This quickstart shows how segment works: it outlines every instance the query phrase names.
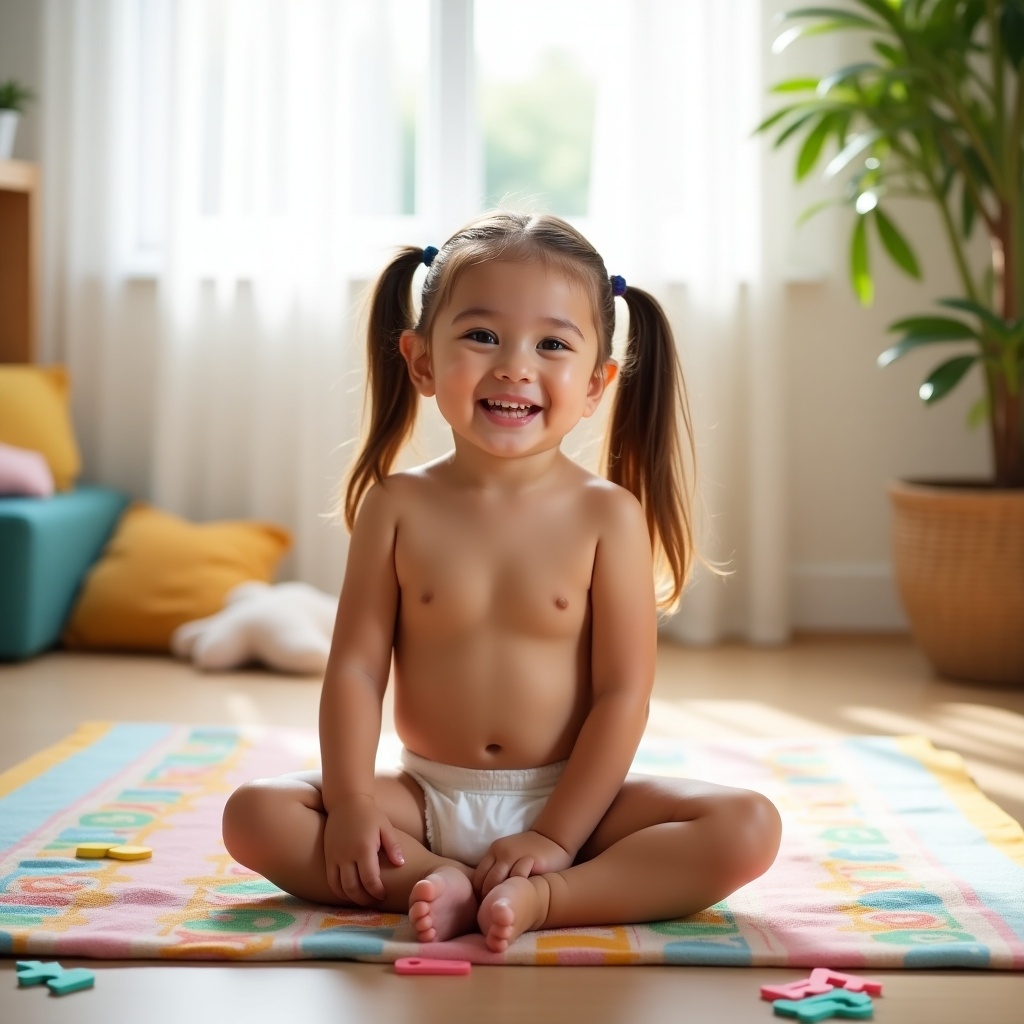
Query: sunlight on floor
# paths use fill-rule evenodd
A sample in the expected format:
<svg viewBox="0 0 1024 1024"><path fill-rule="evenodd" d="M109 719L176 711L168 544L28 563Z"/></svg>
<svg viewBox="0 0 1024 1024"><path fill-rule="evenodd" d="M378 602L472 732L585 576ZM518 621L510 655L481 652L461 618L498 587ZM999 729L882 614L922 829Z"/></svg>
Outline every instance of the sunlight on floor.
<svg viewBox="0 0 1024 1024"><path fill-rule="evenodd" d="M265 721L265 715L261 713L256 701L252 696L240 693L231 693L226 696L225 701L226 708L232 722L241 725L270 724Z"/></svg>
<svg viewBox="0 0 1024 1024"><path fill-rule="evenodd" d="M988 743L1000 744L1019 758L1024 757L1024 715L1000 708L964 703L950 703L937 706L935 719L950 728L958 728L963 734L974 736Z"/></svg>
<svg viewBox="0 0 1024 1024"><path fill-rule="evenodd" d="M1022 746L1020 731L1024 721L1020 716L1006 711L1006 726L996 729L968 721L962 712L946 712L943 705L939 705L928 715L925 724L919 714L914 716L900 711L876 707L852 706L845 709L845 718L859 726L863 732L900 734L925 732L935 743L954 747L964 752L988 759L999 759L1004 752L1020 762Z"/></svg>
<svg viewBox="0 0 1024 1024"><path fill-rule="evenodd" d="M653 736L678 736L708 738L723 738L741 735L756 737L830 736L842 734L842 730L833 728L811 717L801 715L758 701L714 700L688 700L683 702L653 699L648 731Z"/></svg>

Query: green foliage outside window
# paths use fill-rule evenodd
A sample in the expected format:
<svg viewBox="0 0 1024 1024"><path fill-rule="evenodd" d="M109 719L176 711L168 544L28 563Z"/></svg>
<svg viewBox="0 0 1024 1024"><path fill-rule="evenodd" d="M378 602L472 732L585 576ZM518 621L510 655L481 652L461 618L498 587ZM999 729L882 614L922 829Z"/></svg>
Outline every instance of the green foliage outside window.
<svg viewBox="0 0 1024 1024"><path fill-rule="evenodd" d="M537 75L525 81L497 82L482 89L481 114L485 143L485 206L518 201L534 201L546 210L564 216L579 216L587 214L592 136L595 99L594 86L569 53L552 49L546 53Z"/></svg>

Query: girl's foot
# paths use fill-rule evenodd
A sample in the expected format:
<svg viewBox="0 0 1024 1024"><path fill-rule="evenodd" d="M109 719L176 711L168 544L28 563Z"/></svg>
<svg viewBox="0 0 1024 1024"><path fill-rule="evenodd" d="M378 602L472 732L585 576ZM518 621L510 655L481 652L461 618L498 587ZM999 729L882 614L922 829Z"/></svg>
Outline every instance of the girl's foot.
<svg viewBox="0 0 1024 1024"><path fill-rule="evenodd" d="M419 942L445 941L474 930L478 906L471 879L455 867L444 865L435 869L413 886L409 899L409 916Z"/></svg>
<svg viewBox="0 0 1024 1024"><path fill-rule="evenodd" d="M505 952L514 940L525 931L542 927L546 919L550 902L550 887L542 875L525 878L514 876L494 887L481 902L477 918L478 925L488 947L491 951L499 953Z"/></svg>

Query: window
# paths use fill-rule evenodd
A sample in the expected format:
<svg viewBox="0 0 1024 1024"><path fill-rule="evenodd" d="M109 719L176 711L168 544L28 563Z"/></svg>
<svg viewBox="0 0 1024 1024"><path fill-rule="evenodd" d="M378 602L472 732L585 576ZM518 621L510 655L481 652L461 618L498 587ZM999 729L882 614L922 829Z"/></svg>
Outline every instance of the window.
<svg viewBox="0 0 1024 1024"><path fill-rule="evenodd" d="M564 216L579 217L587 215L598 64L602 50L603 27L607 22L607 3L597 0L586 5L552 3L548 0L486 0L475 5L475 41L479 110L484 150L484 207L516 200L536 201L546 209Z"/></svg>
<svg viewBox="0 0 1024 1024"><path fill-rule="evenodd" d="M296 214L296 176L312 173L299 156L320 133L332 133L341 156L324 143L337 202L336 214L352 219L363 242L379 236L378 226L419 218L443 228L500 202L539 206L570 217L586 216L598 75L609 0L593 0L584 6L539 0L330 0L319 2L208 0L177 5L134 0L128 76L134 82L129 175L138 193L126 242L128 263L138 273L158 271L168 209L167 190L192 190L191 202L216 248L216 228L257 218L285 219ZM168 141L184 125L192 151L187 163Z"/></svg>

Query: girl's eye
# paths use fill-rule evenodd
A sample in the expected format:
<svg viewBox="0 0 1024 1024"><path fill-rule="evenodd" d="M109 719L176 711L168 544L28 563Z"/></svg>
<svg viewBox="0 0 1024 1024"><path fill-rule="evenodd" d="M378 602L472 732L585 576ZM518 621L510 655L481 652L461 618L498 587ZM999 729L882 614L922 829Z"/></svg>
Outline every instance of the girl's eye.
<svg viewBox="0 0 1024 1024"><path fill-rule="evenodd" d="M555 338L548 338L541 342L539 347L544 350L554 351L569 350L569 346L559 339Z"/></svg>
<svg viewBox="0 0 1024 1024"><path fill-rule="evenodd" d="M488 345L497 344L497 337L490 331L482 329L478 329L468 332L465 336L469 339L479 343Z"/></svg>

